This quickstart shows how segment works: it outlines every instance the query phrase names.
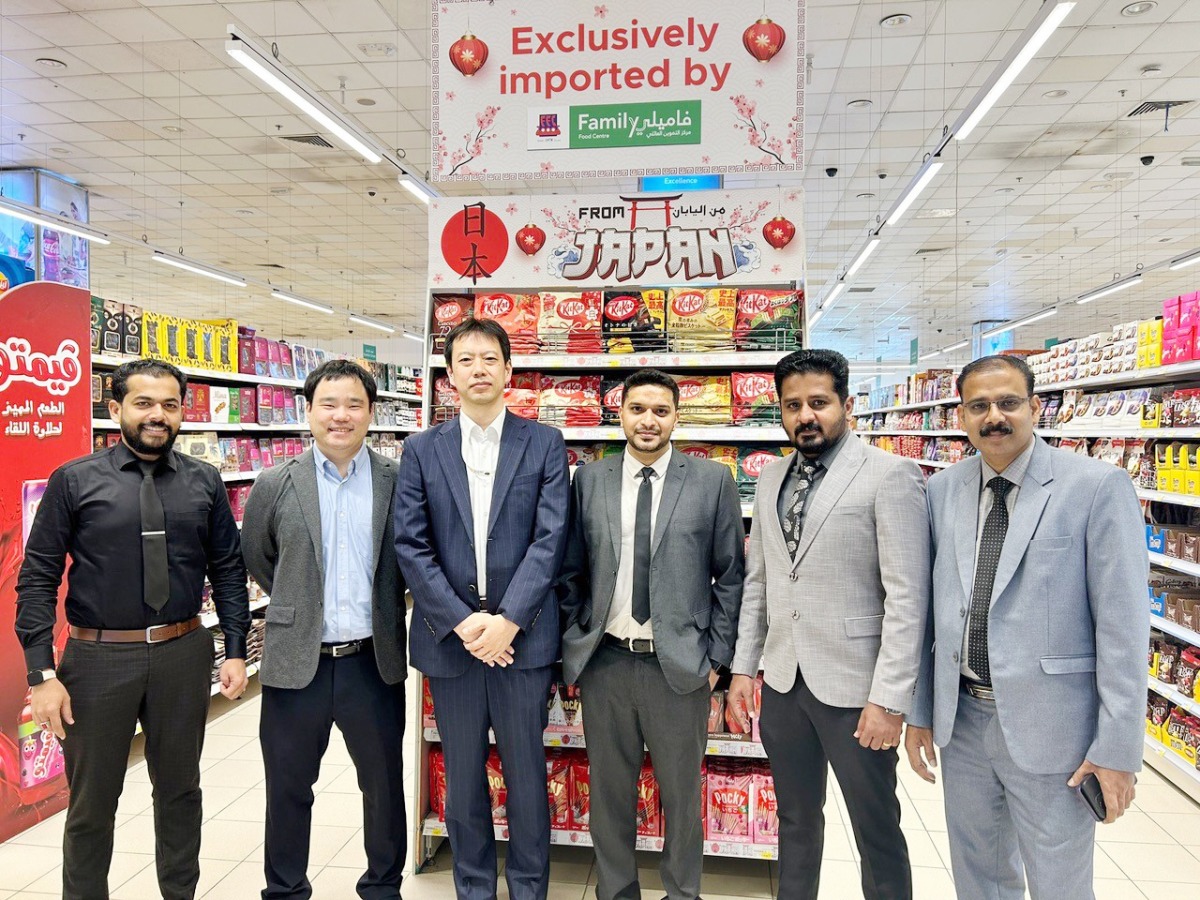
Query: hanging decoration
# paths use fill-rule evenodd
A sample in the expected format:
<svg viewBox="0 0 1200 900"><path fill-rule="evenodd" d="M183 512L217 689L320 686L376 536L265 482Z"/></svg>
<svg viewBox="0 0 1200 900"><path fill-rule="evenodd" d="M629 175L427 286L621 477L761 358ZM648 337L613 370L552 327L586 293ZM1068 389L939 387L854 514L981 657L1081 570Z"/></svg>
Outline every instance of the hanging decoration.
<svg viewBox="0 0 1200 900"><path fill-rule="evenodd" d="M531 222L517 231L515 238L518 248L526 254L532 256L539 252L544 245L547 237L543 229Z"/></svg>
<svg viewBox="0 0 1200 900"><path fill-rule="evenodd" d="M461 38L452 44L449 51L449 57L452 64L464 77L472 77L482 68L488 57L488 45L472 33L468 32L463 34Z"/></svg>
<svg viewBox="0 0 1200 900"><path fill-rule="evenodd" d="M747 52L757 60L762 63L768 62L779 52L785 42L785 30L765 15L743 31L743 44Z"/></svg>
<svg viewBox="0 0 1200 900"><path fill-rule="evenodd" d="M763 238L774 248L778 250L787 246L795 236L796 227L790 220L781 215L777 215L765 224L762 230Z"/></svg>

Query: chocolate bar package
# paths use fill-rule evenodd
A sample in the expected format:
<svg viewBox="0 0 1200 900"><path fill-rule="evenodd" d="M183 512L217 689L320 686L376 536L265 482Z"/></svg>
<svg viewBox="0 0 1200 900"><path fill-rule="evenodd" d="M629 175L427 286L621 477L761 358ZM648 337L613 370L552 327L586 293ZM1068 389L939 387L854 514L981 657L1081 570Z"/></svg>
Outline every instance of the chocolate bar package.
<svg viewBox="0 0 1200 900"><path fill-rule="evenodd" d="M600 375L571 375L556 376L541 375L538 421L560 427L599 427L601 420L600 393L602 380Z"/></svg>
<svg viewBox="0 0 1200 900"><path fill-rule="evenodd" d="M538 419L541 387L541 376L535 372L520 372L513 375L504 393L504 398L507 408L516 415L536 421Z"/></svg>
<svg viewBox="0 0 1200 900"><path fill-rule="evenodd" d="M570 788L570 755L564 751L557 749L548 749L546 755L547 794L550 814L550 826L552 830L564 830L569 828L571 817Z"/></svg>
<svg viewBox="0 0 1200 900"><path fill-rule="evenodd" d="M238 352L237 371L242 374L256 374L255 348L255 342L253 337L238 335Z"/></svg>
<svg viewBox="0 0 1200 900"><path fill-rule="evenodd" d="M602 326L604 340L608 353L664 353L668 348L665 326L665 293L661 290L654 289L642 291L605 291Z"/></svg>
<svg viewBox="0 0 1200 900"><path fill-rule="evenodd" d="M478 319L492 319L500 323L509 337L513 354L533 354L539 351L538 326L541 315L541 294L499 294L480 294L475 297L474 316Z"/></svg>
<svg viewBox="0 0 1200 900"><path fill-rule="evenodd" d="M569 829L579 831L590 831L590 773L588 760L584 752L572 752L570 760L569 774L570 782L570 816Z"/></svg>
<svg viewBox="0 0 1200 900"><path fill-rule="evenodd" d="M601 385L601 425L620 426L620 412L623 401L624 379L612 379L602 378Z"/></svg>
<svg viewBox="0 0 1200 900"><path fill-rule="evenodd" d="M734 350L734 321L737 303L737 291L729 288L671 288L666 296L667 328L674 350L678 352L725 352Z"/></svg>
<svg viewBox="0 0 1200 900"><path fill-rule="evenodd" d="M467 295L457 295L435 294L432 299L434 324L432 337L433 341L432 349L434 354L443 354L446 335L455 327L467 319L473 317L474 299Z"/></svg>
<svg viewBox="0 0 1200 900"><path fill-rule="evenodd" d="M679 423L683 425L729 425L732 420L732 403L731 380L729 375L672 375L680 388Z"/></svg>
<svg viewBox="0 0 1200 900"><path fill-rule="evenodd" d="M734 425L766 425L779 424L781 420L779 412L773 372L751 372L735 371L731 373L732 419Z"/></svg>
<svg viewBox="0 0 1200 900"><path fill-rule="evenodd" d="M767 350L774 351L790 351L801 347L803 327L803 291L788 291L753 289L743 289L738 291L734 338L738 350L745 351Z"/></svg>
<svg viewBox="0 0 1200 900"><path fill-rule="evenodd" d="M541 294L541 313L538 330L541 353L570 354L596 354L602 352L603 338L601 323L603 296L600 291L586 291L579 294L545 292Z"/></svg>
<svg viewBox="0 0 1200 900"><path fill-rule="evenodd" d="M493 824L498 825L507 825L507 793L499 753L493 746L488 755L486 765L486 771Z"/></svg>
<svg viewBox="0 0 1200 900"><path fill-rule="evenodd" d="M717 445L701 442L676 442L674 446L676 450L696 458L719 462L728 468L732 477L736 480L738 468L738 448L733 445Z"/></svg>
<svg viewBox="0 0 1200 900"><path fill-rule="evenodd" d="M119 301L104 300L103 305L103 317L101 341L102 352L106 354L119 354L123 352L122 312L122 305Z"/></svg>
<svg viewBox="0 0 1200 900"><path fill-rule="evenodd" d="M775 460L783 457L791 452L791 448L746 445L739 447L737 476L736 480L741 501L745 504L754 500L759 477L764 467Z"/></svg>
<svg viewBox="0 0 1200 900"><path fill-rule="evenodd" d="M708 761L704 808L706 809L705 838L711 841L750 842L752 838L751 811L751 799L753 783L753 770L747 760L715 758Z"/></svg>

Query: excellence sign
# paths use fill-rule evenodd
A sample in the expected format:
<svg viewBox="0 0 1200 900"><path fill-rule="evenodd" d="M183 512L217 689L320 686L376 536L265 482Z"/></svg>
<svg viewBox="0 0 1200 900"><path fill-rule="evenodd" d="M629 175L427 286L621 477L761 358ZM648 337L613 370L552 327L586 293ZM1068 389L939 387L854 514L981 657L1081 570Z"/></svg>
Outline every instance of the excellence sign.
<svg viewBox="0 0 1200 900"><path fill-rule="evenodd" d="M767 0L764 13L756 19L723 0L705 0L649 6L640 0L608 0L604 3L534 3L529 0L434 0L432 25L433 177L434 181L629 176L698 172L723 173L800 170L803 166L804 1Z"/></svg>

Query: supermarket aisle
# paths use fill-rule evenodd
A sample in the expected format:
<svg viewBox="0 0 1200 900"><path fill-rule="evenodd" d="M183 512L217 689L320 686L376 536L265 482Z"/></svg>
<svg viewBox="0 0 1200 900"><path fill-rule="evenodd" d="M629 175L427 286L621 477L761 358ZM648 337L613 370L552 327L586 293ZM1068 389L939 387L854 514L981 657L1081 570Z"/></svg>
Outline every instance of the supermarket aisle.
<svg viewBox="0 0 1200 900"><path fill-rule="evenodd" d="M256 694L236 704L215 700L204 755L205 814L200 894L206 900L244 900L257 896L262 878L263 767L256 737L260 702ZM1097 850L1097 900L1136 900L1194 888L1200 881L1200 808L1148 769L1140 776L1137 806L1117 825L1102 829ZM364 863L361 847L361 804L346 747L335 731L317 787L311 864L317 900L355 900L354 885ZM120 805L111 883L113 900L156 900L150 787L144 762L134 756ZM940 790L905 774L901 801L914 869L915 896L923 900L953 899ZM0 847L0 900L58 897L61 883L61 837L64 815L58 815ZM822 897L839 900L859 896L857 863L838 792L833 790L829 809ZM704 881L705 900L773 897L773 863L707 858ZM553 848L551 900L582 900L593 897L590 849ZM405 880L405 900L445 900L452 897L448 848L444 846L427 873ZM653 853L644 855L643 898L657 900L662 896Z"/></svg>

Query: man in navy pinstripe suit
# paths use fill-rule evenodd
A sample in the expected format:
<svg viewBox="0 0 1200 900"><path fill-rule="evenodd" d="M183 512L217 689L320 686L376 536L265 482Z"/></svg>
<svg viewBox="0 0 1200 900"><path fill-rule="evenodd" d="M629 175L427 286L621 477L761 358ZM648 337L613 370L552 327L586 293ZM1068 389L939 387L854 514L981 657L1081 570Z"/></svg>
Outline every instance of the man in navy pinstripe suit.
<svg viewBox="0 0 1200 900"><path fill-rule="evenodd" d="M446 337L445 356L450 379L461 395L461 416L406 440L396 484L395 528L398 562L414 599L409 659L429 680L443 746L447 776L446 823L454 859L454 878L458 900L495 900L497 888L496 854L486 774L489 727L494 731L505 777L510 842L505 871L511 900L544 900L548 890L550 829L543 743L552 663L559 658L560 639L558 608L554 586L565 548L569 482L564 442L559 430L512 415L505 410L503 392L512 372L509 340L502 327L492 320L467 320Z"/></svg>

